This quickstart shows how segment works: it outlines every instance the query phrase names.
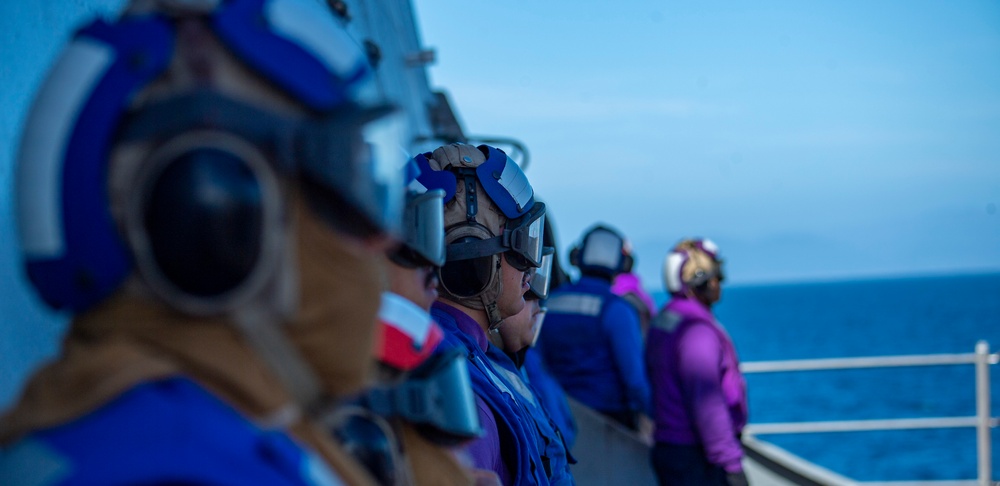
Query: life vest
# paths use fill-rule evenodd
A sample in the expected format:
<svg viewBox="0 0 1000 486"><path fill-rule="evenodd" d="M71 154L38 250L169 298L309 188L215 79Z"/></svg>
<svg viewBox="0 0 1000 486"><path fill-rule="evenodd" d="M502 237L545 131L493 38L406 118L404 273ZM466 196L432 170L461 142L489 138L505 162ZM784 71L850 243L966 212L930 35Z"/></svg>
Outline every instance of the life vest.
<svg viewBox="0 0 1000 486"><path fill-rule="evenodd" d="M489 357L476 340L459 329L456 317L443 307L436 304L430 312L444 331L445 336L438 348L439 351L456 347L466 350L473 390L487 405L493 411L497 421L501 443L501 450L505 451L504 459L510 471L512 485L530 484L544 485L549 484L540 452L537 447L538 440L533 417L519 401L519 396L511 384L496 371Z"/></svg>
<svg viewBox="0 0 1000 486"><path fill-rule="evenodd" d="M174 377L138 385L97 410L69 423L36 431L12 444L0 457L0 477L9 484L53 485L70 484L208 484L223 486L253 484L292 486L341 485L342 481L315 455L294 442L285 431L265 429L255 424L187 378Z"/></svg>
<svg viewBox="0 0 1000 486"><path fill-rule="evenodd" d="M535 389L505 353L495 346L490 344L487 355L495 366L496 371L511 385L511 389L519 395L521 404L531 416L537 431L538 442L537 446L541 454L542 464L550 484L555 485L571 485L575 484L569 469L570 462L575 463L568 451L568 447L558 427L546 411Z"/></svg>
<svg viewBox="0 0 1000 486"><path fill-rule="evenodd" d="M577 432L577 427L568 403L567 396L560 384L543 363L540 353L537 349L531 349L525 354L522 369L523 373L535 391L545 410L556 425L569 451L572 449Z"/></svg>
<svg viewBox="0 0 1000 486"><path fill-rule="evenodd" d="M612 413L644 410L649 394L641 360L642 346L638 318L631 306L622 298L612 293L609 284L585 276L579 282L563 286L552 294L547 302L548 311L541 331L539 348L549 370L568 394L589 407L602 412ZM614 346L621 345L625 341L634 341L635 363L631 370L623 369L615 355ZM630 391L629 382L642 389Z"/></svg>

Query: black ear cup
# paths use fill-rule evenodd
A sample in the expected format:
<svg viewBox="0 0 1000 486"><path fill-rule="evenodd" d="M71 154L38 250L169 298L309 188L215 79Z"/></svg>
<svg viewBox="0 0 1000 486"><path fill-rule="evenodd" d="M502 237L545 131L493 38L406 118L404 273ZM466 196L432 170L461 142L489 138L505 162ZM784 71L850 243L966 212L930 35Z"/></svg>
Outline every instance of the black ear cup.
<svg viewBox="0 0 1000 486"><path fill-rule="evenodd" d="M570 250L569 256L569 260L571 265L578 267L580 266L580 261L581 251L579 247L575 247Z"/></svg>
<svg viewBox="0 0 1000 486"><path fill-rule="evenodd" d="M287 254L287 215L277 173L262 152L242 138L224 132L196 131L180 135L157 148L145 159L137 161L135 174L129 179L130 197L123 205L124 227L139 274L154 293L175 308L192 314L209 315L231 312L259 294L276 277Z"/></svg>
<svg viewBox="0 0 1000 486"><path fill-rule="evenodd" d="M151 185L148 200L143 212L143 224L148 235L153 258L166 279L183 292L199 297L213 297L234 290L251 274L260 256L263 219L261 186L252 170L241 160L231 153L212 148L202 148L182 154L167 166Z"/></svg>
<svg viewBox="0 0 1000 486"><path fill-rule="evenodd" d="M498 260L495 255L470 259L449 261L439 269L439 279L443 287L450 293L458 297L466 298L476 296L485 290L491 279L493 270L494 260Z"/></svg>
<svg viewBox="0 0 1000 486"><path fill-rule="evenodd" d="M634 264L634 258L630 255L623 255L620 273L627 273L631 272Z"/></svg>

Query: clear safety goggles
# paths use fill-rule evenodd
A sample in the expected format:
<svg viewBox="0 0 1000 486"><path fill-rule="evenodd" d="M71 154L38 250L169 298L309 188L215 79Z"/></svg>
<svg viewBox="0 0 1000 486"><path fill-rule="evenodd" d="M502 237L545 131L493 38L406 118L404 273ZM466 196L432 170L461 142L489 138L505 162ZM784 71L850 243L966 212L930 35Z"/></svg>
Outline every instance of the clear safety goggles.
<svg viewBox="0 0 1000 486"><path fill-rule="evenodd" d="M405 160L398 148L402 145L395 122L374 123L395 113L393 107L361 108L356 106L339 110L329 115L304 118L288 118L210 91L199 91L154 103L131 115L120 138L127 141L165 140L191 130L215 130L237 136L260 148L270 156L277 171L289 176L298 175L302 177L306 194L319 215L339 231L363 237L387 233L398 234L402 201L402 166Z"/></svg>
<svg viewBox="0 0 1000 486"><path fill-rule="evenodd" d="M532 339L530 345L532 347L534 347L538 341L544 320L547 313L547 307L545 307L543 302L540 308L540 312L533 317L532 328Z"/></svg>
<svg viewBox="0 0 1000 486"><path fill-rule="evenodd" d="M502 234L498 236L482 240L448 245L447 250L447 261L472 259L501 253L505 253L506 260L516 269L522 271L542 265L545 205L541 202L535 202L529 211L519 218L509 221Z"/></svg>
<svg viewBox="0 0 1000 486"><path fill-rule="evenodd" d="M532 274L530 281L530 287L529 292L536 298L540 300L546 299L550 290L552 266L555 255L555 247L543 247L543 254L540 266L531 270Z"/></svg>
<svg viewBox="0 0 1000 486"><path fill-rule="evenodd" d="M442 267L445 262L445 254L443 210L443 200L445 192L439 189L434 189L423 193L411 192L407 194L402 223L402 247L393 254L393 261L403 266L413 268L424 266Z"/></svg>
<svg viewBox="0 0 1000 486"><path fill-rule="evenodd" d="M415 425L426 439L439 444L453 446L480 436L483 431L480 423L474 395L464 354L456 349L439 353L412 372L406 381L391 387L379 387L369 390L366 396L366 403L372 411L386 417L398 417Z"/></svg>

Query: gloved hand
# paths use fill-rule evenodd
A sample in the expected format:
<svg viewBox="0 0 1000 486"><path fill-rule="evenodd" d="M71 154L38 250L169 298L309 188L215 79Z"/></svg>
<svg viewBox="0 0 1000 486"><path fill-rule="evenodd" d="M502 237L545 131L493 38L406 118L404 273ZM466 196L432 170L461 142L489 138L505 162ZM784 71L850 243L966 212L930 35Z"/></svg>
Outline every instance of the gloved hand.
<svg viewBox="0 0 1000 486"><path fill-rule="evenodd" d="M727 473L727 482L729 486L749 486L747 478L744 472L740 471L741 472Z"/></svg>

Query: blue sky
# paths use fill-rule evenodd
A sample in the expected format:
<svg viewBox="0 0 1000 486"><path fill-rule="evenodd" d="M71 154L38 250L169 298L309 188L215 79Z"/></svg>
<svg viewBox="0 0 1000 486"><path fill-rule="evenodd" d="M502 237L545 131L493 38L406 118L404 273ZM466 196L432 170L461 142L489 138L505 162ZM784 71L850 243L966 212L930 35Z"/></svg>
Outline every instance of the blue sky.
<svg viewBox="0 0 1000 486"><path fill-rule="evenodd" d="M425 43L437 50L437 62L430 69L432 83L448 90L470 134L513 136L527 143L533 158L527 174L550 207L563 251L590 225L600 220L619 227L637 246L639 271L650 291L661 290L659 265L668 248L682 236L705 235L720 243L732 282L745 283L1000 270L1000 1L746 2L414 0ZM21 278L11 206L11 174L20 126L34 91L75 25L95 13L116 11L120 0L87 0L52 4L0 1L0 185L0 290L0 406L10 399L29 365L54 352L66 319L45 310Z"/></svg>
<svg viewBox="0 0 1000 486"><path fill-rule="evenodd" d="M671 245L685 235L709 236L721 245L732 281L744 283L999 270L1000 260L1000 3L992 1L928 2L669 2L663 1L577 2L416 0L424 42L437 50L437 62L430 69L432 83L448 90L470 134L514 136L528 145L532 159L527 175L551 209L563 248L570 245L593 221L604 221L620 228L636 245L640 272L648 288L660 289L660 262Z"/></svg>

